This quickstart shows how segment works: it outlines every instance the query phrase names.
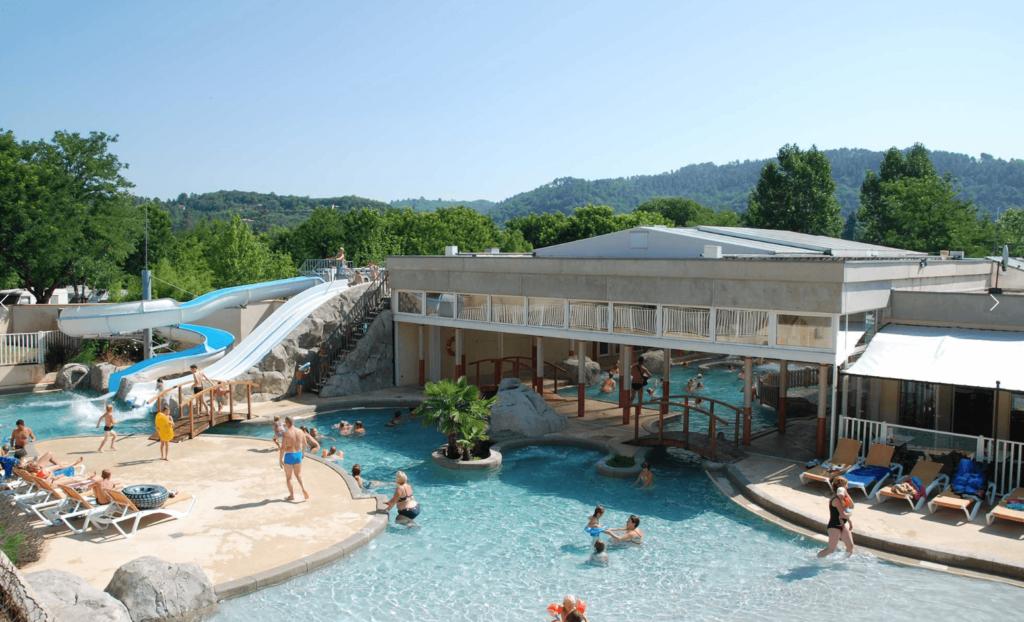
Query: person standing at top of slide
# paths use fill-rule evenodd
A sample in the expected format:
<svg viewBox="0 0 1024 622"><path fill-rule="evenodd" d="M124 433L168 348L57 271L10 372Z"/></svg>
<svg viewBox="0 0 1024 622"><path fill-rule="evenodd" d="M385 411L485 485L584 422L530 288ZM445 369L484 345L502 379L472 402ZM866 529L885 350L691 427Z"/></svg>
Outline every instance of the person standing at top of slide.
<svg viewBox="0 0 1024 622"><path fill-rule="evenodd" d="M345 266L345 251L344 247L339 247L338 251L333 259L339 262L336 267L336 279L340 280L344 278Z"/></svg>
<svg viewBox="0 0 1024 622"><path fill-rule="evenodd" d="M292 476L294 475L299 484L305 499L309 499L309 495L304 486L301 475L301 465L307 445L312 447L312 451L319 452L320 446L316 440L300 429L294 427L294 420L290 417L286 417L285 421L286 429L281 439L281 446L279 452L279 464L285 471L287 486L290 494L287 500L292 501L296 500L292 483Z"/></svg>

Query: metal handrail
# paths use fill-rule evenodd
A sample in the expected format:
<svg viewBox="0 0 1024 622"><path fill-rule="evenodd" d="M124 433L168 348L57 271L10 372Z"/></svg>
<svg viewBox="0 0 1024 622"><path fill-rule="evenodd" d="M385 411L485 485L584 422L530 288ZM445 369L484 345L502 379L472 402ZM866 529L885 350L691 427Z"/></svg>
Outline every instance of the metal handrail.
<svg viewBox="0 0 1024 622"><path fill-rule="evenodd" d="M367 322L367 316L373 311L381 311L390 299L390 289L387 276L385 273L382 279L374 286L367 289L344 317L339 325L335 330L323 343L317 353L313 374L313 383L317 390L323 387L333 373L336 362L343 350L355 341L353 334L356 327Z"/></svg>
<svg viewBox="0 0 1024 622"><path fill-rule="evenodd" d="M306 259L301 265L299 269L300 274L304 276L321 278L325 281L330 281L337 280L339 275L338 268L341 267L341 278L351 279L353 266L353 262L334 259Z"/></svg>

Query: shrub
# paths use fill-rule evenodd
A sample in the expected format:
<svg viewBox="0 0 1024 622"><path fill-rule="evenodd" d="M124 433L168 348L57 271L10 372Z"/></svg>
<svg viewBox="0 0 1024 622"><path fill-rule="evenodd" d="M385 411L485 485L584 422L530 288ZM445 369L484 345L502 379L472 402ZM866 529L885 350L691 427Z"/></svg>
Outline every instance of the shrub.
<svg viewBox="0 0 1024 622"><path fill-rule="evenodd" d="M3 497L0 501L0 548L18 568L40 559L45 541L39 531L34 529L28 519L18 511L17 507L9 498Z"/></svg>
<svg viewBox="0 0 1024 622"><path fill-rule="evenodd" d="M634 458L620 455L616 455L606 462L608 466L614 468L629 468L635 466L636 462Z"/></svg>
<svg viewBox="0 0 1024 622"><path fill-rule="evenodd" d="M71 343L53 342L47 344L45 355L45 368L47 372L56 371L68 363L74 362L82 350L81 346Z"/></svg>
<svg viewBox="0 0 1024 622"><path fill-rule="evenodd" d="M73 362L91 366L95 361L100 349L100 344L96 341L83 339L81 342L81 348L79 353L73 360Z"/></svg>

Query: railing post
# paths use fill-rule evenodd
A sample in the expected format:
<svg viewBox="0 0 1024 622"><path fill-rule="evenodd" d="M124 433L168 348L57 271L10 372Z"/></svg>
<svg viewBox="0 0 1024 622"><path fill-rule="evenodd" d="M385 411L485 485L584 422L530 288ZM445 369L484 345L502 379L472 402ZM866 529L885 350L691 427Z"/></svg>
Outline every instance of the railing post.
<svg viewBox="0 0 1024 622"><path fill-rule="evenodd" d="M639 433L639 421L641 414L643 389L637 391L637 399L635 419L634 423L635 431L635 441L638 441Z"/></svg>
<svg viewBox="0 0 1024 622"><path fill-rule="evenodd" d="M977 441L975 459L980 463L986 461L985 456L985 437L979 434Z"/></svg>
<svg viewBox="0 0 1024 622"><path fill-rule="evenodd" d="M45 364L45 337L46 333L43 331L39 331L37 334L37 364Z"/></svg>
<svg viewBox="0 0 1024 622"><path fill-rule="evenodd" d="M658 439L659 445L664 445L664 419L665 409L659 409L659 420ZM667 408L667 397L663 393L663 405Z"/></svg>
<svg viewBox="0 0 1024 622"><path fill-rule="evenodd" d="M881 442L885 443L889 437L888 428L888 424L883 421L880 426L880 430ZM864 444L868 444L874 439L861 439L863 443L863 441L868 441Z"/></svg>
<svg viewBox="0 0 1024 622"><path fill-rule="evenodd" d="M230 383L231 382L227 383L229 400L229 420L233 420L234 413L233 406L233 389Z"/></svg>
<svg viewBox="0 0 1024 622"><path fill-rule="evenodd" d="M716 461L715 451L716 449L716 419L712 416L709 423L709 427L711 450L711 460ZM712 401L712 410L714 404Z"/></svg>
<svg viewBox="0 0 1024 622"><path fill-rule="evenodd" d="M178 417L179 419L184 416L184 403L183 398L182 385L178 385L177 389L178 397L178 408L179 406Z"/></svg>
<svg viewBox="0 0 1024 622"><path fill-rule="evenodd" d="M683 424L684 440L686 448L690 447L689 446L689 432L688 428L689 412L689 397L684 397L684 407Z"/></svg>
<svg viewBox="0 0 1024 622"><path fill-rule="evenodd" d="M189 401L189 410L190 432L190 439L194 439L196 435L195 434L194 408L194 399Z"/></svg>
<svg viewBox="0 0 1024 622"><path fill-rule="evenodd" d="M251 394L251 385L247 383L246 387L247 395L247 419L252 419Z"/></svg>

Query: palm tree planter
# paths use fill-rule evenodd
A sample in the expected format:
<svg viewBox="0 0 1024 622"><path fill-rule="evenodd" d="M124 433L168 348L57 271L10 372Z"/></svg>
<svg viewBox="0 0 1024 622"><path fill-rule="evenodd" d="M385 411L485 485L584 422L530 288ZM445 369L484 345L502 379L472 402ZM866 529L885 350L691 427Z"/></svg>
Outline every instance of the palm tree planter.
<svg viewBox="0 0 1024 622"><path fill-rule="evenodd" d="M425 400L413 413L422 419L424 427L433 427L446 436L447 444L444 457L453 460L471 460L473 449L480 447L480 443L487 440L486 432L491 407L498 398L481 399L479 388L468 383L464 376L457 381L445 380L425 384Z"/></svg>

